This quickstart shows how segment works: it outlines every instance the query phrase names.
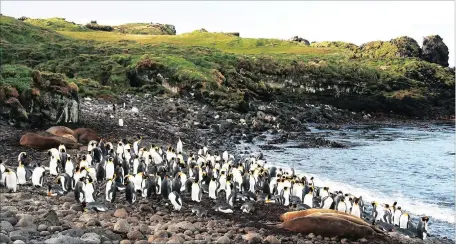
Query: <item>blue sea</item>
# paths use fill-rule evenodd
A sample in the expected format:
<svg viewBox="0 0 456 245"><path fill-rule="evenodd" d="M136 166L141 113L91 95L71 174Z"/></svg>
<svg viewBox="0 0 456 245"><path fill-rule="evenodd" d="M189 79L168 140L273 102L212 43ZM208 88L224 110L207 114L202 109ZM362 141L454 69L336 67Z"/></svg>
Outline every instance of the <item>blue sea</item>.
<svg viewBox="0 0 456 245"><path fill-rule="evenodd" d="M311 148L303 149L286 147L299 144L292 141L279 145L283 150L278 151L272 150L262 151L269 166L294 167L297 173L310 177L315 177L315 186L327 186L334 191L339 190L360 196L368 203L374 200L378 202L391 204L395 201L415 218L425 215L430 217L429 226L429 234L455 239L455 131L454 124L437 124L425 126L409 126L405 125L397 126L348 126L338 130L319 130L312 127L308 134L324 135L326 139L332 140L352 145L352 147L340 149L332 148ZM255 141L253 145L247 145L254 151L261 151L257 146L266 143L262 141ZM267 139L274 137L269 135ZM248 146L244 143L242 147Z"/></svg>

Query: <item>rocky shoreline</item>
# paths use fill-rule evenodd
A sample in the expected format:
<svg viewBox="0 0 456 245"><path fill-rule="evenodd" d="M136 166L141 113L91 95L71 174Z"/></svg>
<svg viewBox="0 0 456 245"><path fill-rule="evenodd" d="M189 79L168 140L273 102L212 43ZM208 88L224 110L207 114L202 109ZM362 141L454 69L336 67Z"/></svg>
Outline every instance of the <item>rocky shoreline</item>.
<svg viewBox="0 0 456 245"><path fill-rule="evenodd" d="M253 215L244 213L228 214L218 213L211 209L214 203L205 197L199 205L208 210L208 217L197 217L191 214L191 208L197 205L189 200L188 196L183 195L184 207L181 212L174 212L162 201L156 198L151 201L140 198L134 205L125 204L124 195L106 212L83 211L81 206L75 203L73 192L61 197L47 197L44 188L38 190L28 186L20 186L17 193L10 194L1 189L0 230L0 243L185 243L362 243L453 243L453 241L432 236L424 242L416 238L408 238L398 233L392 232L388 236L368 239L352 240L336 237L323 237L312 234L305 235L276 228L275 224L279 224L279 215L289 210L283 206L258 204L257 212ZM328 140L323 137L305 135L308 123L315 123L321 128L338 129L340 125L373 122L372 116L338 109L330 106L322 106L310 105L306 108L278 103L260 103L252 102L250 112L245 114L215 108L202 104L191 98L183 98L124 96L113 111L113 103L87 98L81 100L80 122L86 127L92 128L102 137L111 142L126 138L129 142L138 135L144 136L144 145L157 144L166 146L175 144L180 136L185 149L194 152L204 144L219 151L229 150L237 156L251 152L247 149L236 151L236 145L241 142L250 142L267 132L275 136L264 145L273 148L275 144L290 140L298 140L302 142L298 147L348 147L341 143ZM17 155L20 151L26 151L36 161L40 161L48 167L48 159L45 153L25 148L19 145L20 136L26 132L34 132L42 129L21 129L2 124L0 139L2 158L8 160L7 165L15 167ZM124 120L124 126L120 127L117 122L120 117Z"/></svg>

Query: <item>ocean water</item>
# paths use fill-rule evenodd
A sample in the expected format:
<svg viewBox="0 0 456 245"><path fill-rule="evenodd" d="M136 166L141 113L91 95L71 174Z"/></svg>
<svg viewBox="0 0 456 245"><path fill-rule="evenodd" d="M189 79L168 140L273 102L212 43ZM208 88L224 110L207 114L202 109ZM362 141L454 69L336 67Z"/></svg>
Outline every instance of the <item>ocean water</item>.
<svg viewBox="0 0 456 245"><path fill-rule="evenodd" d="M325 138L351 144L356 146L345 149L315 148L309 149L287 148L287 146L296 145L296 142L288 142L279 146L285 151L262 151L269 165L288 167L294 167L297 173L309 177L314 176L316 186L328 186L332 191L339 190L360 196L369 203L374 200L381 204L386 203L391 204L395 201L416 220L413 224L417 224L416 218L425 215L430 216L429 227L429 233L433 235L446 236L451 239L455 239L455 133L454 124L439 124L426 127L410 126L391 127L381 126L375 127L367 126L347 127L340 130L318 130L312 127L310 133L324 134ZM254 150L260 150L253 145L249 146ZM265 142L255 142L259 146Z"/></svg>

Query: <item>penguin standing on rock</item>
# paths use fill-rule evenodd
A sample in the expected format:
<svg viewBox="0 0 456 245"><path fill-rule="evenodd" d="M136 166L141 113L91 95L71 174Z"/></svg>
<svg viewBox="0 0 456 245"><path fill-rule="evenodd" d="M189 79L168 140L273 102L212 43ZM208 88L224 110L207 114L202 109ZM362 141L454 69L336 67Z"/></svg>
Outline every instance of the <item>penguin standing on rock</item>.
<svg viewBox="0 0 456 245"><path fill-rule="evenodd" d="M172 185L168 175L165 175L165 176L161 184L161 194L162 196L165 200L168 199L169 195L172 191Z"/></svg>
<svg viewBox="0 0 456 245"><path fill-rule="evenodd" d="M130 178L126 177L125 184L126 182L126 200L131 204L135 203L136 201L136 195L134 183Z"/></svg>
<svg viewBox="0 0 456 245"><path fill-rule="evenodd" d="M191 187L191 197L192 201L201 202L202 194L201 186L197 180L195 179Z"/></svg>
<svg viewBox="0 0 456 245"><path fill-rule="evenodd" d="M85 184L84 182L85 178L83 177L82 176L76 184L74 190L75 198L78 203L82 203L85 199Z"/></svg>
<svg viewBox="0 0 456 245"><path fill-rule="evenodd" d="M417 226L417 235L419 239L425 240L427 238L428 234L428 224L429 218L427 217L422 217L419 221L418 225Z"/></svg>
<svg viewBox="0 0 456 245"><path fill-rule="evenodd" d="M173 206L174 210L179 211L181 210L182 206L182 200L178 192L174 191L173 191L169 194L168 198Z"/></svg>
<svg viewBox="0 0 456 245"><path fill-rule="evenodd" d="M34 187L42 187L43 185L44 177L45 173L45 169L38 163L38 166L33 170L32 177L32 183Z"/></svg>
<svg viewBox="0 0 456 245"><path fill-rule="evenodd" d="M117 183L113 180L115 179L108 179L107 183L106 184L106 189L105 193L106 201L113 203L115 201L117 189L116 184Z"/></svg>
<svg viewBox="0 0 456 245"><path fill-rule="evenodd" d="M4 173L5 175L5 185L9 192L16 192L17 190L17 178L16 173L12 171L13 170L7 168Z"/></svg>

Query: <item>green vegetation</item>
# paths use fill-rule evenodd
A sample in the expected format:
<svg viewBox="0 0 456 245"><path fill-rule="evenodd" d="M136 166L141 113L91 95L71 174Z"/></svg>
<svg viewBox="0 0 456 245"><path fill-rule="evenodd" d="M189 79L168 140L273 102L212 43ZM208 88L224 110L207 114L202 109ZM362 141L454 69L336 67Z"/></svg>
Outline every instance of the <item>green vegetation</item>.
<svg viewBox="0 0 456 245"><path fill-rule="evenodd" d="M56 31L74 31L78 32L83 31L91 31L83 25L79 25L73 22L66 21L66 19L65 18L61 18L55 17L56 18L40 19L33 19L29 18L25 20L24 21L24 22L37 26L44 28L50 29Z"/></svg>
<svg viewBox="0 0 456 245"><path fill-rule="evenodd" d="M26 66L20 65L16 65L2 64L0 71L0 87L12 87L16 88L20 93L30 88L32 84L32 70Z"/></svg>
<svg viewBox="0 0 456 245"><path fill-rule="evenodd" d="M420 49L406 36L387 42L376 41L359 46L343 42L327 42L313 43L309 46L294 42L275 39L242 38L231 34L206 32L201 30L179 35L146 35L150 25L142 23L128 24L115 27L113 31L107 32L88 30L76 31L69 26L54 32L31 20L19 21L10 17L0 16L0 51L3 64L8 64L7 69L23 74L26 69L62 74L65 79L79 86L79 94L108 98L124 92L166 93L168 87L196 92L196 97L218 106L228 107L242 111L246 110L245 94L257 99L292 101L296 102L317 101L356 110L390 111L389 105L398 113L409 113L397 105L403 99L425 100L436 101L443 95L454 100L454 71L416 58ZM28 85L19 78L17 82L7 82L20 89ZM9 77L22 77L22 74Z"/></svg>

